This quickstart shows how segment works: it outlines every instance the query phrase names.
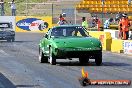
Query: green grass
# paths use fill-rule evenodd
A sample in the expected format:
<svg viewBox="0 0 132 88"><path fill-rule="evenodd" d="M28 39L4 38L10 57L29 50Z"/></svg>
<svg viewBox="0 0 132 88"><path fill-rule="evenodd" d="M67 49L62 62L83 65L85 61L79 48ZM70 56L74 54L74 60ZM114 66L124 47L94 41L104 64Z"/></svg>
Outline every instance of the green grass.
<svg viewBox="0 0 132 88"><path fill-rule="evenodd" d="M25 2L26 4L26 0L15 0L16 5L17 9L17 13L16 11L17 15L18 16L22 16L26 15L27 9L26 11L26 6ZM3 0L7 3L4 4L5 14L5 15L10 16L11 15L11 11L10 4L8 2L12 1L10 0ZM45 2L48 0L27 0L27 3L40 3ZM35 5L28 5L28 8L32 9L32 7L33 9Z"/></svg>

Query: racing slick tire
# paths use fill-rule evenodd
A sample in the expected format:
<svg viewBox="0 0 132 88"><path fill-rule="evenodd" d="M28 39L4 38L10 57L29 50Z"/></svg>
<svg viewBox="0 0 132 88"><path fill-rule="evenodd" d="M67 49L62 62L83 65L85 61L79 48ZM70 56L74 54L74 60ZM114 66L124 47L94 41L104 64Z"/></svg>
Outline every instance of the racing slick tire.
<svg viewBox="0 0 132 88"><path fill-rule="evenodd" d="M102 52L101 52L95 55L95 62L97 66L103 65L102 64Z"/></svg>
<svg viewBox="0 0 132 88"><path fill-rule="evenodd" d="M40 48L39 46L39 62L42 63L48 63L48 57L44 56L44 53L43 52Z"/></svg>
<svg viewBox="0 0 132 88"><path fill-rule="evenodd" d="M51 65L56 65L56 59L53 53L52 54L52 49L53 48L49 47L49 61Z"/></svg>
<svg viewBox="0 0 132 88"><path fill-rule="evenodd" d="M9 38L8 37L7 42L11 42L13 40Z"/></svg>
<svg viewBox="0 0 132 88"><path fill-rule="evenodd" d="M14 36L11 40L12 40L13 43L15 40Z"/></svg>

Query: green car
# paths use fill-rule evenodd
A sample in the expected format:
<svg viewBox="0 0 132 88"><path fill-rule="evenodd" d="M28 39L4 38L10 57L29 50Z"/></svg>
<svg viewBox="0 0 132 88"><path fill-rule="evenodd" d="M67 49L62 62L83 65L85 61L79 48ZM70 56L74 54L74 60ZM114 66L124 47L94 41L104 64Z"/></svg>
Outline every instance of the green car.
<svg viewBox="0 0 132 88"><path fill-rule="evenodd" d="M99 40L95 38L91 37L84 27L77 25L63 25L61 26L57 26L50 29L49 30L45 35L40 41L39 46L39 59L40 63L48 63L48 60L52 65L56 65L56 59L64 59L79 58L79 62L82 64L84 64L88 63L89 59L95 59L96 66L97 65L101 65L102 63L102 46L100 40Z"/></svg>

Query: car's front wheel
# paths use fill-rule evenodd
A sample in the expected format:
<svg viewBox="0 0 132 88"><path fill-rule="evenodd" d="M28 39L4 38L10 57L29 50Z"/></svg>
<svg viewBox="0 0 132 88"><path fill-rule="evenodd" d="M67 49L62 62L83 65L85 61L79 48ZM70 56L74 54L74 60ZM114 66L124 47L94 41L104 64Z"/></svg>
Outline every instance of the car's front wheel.
<svg viewBox="0 0 132 88"><path fill-rule="evenodd" d="M101 52L96 55L95 56L95 62L97 66L100 66L102 63L102 52Z"/></svg>
<svg viewBox="0 0 132 88"><path fill-rule="evenodd" d="M42 63L48 63L48 57L44 56L44 55L43 51L39 48L39 62Z"/></svg>
<svg viewBox="0 0 132 88"><path fill-rule="evenodd" d="M53 53L52 54L52 49L53 48L49 47L49 60L51 61L49 61L51 65L56 65L56 59Z"/></svg>

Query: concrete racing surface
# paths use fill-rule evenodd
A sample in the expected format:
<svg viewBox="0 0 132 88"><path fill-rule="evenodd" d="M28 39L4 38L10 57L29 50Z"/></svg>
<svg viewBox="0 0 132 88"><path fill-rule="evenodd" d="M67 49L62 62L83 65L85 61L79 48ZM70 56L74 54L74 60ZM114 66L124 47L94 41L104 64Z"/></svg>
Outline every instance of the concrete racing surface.
<svg viewBox="0 0 132 88"><path fill-rule="evenodd" d="M77 59L69 60L57 60L57 65L43 64L39 63L38 58L38 44L40 39L42 38L43 34L35 33L16 33L16 41L12 43L9 43L5 41L0 41L0 88L83 88L79 83L78 79L81 75L81 70L83 66L86 72L87 70L89 73L89 78L92 79L125 79L132 80L132 56L125 55L121 54L117 54L108 52L103 52L103 65L101 66L96 66L94 62L94 60L90 60L90 61L87 65L82 66L80 65L78 60ZM107 85L91 85L85 87L88 88L132 88L132 85L128 86L122 85L123 86Z"/></svg>

